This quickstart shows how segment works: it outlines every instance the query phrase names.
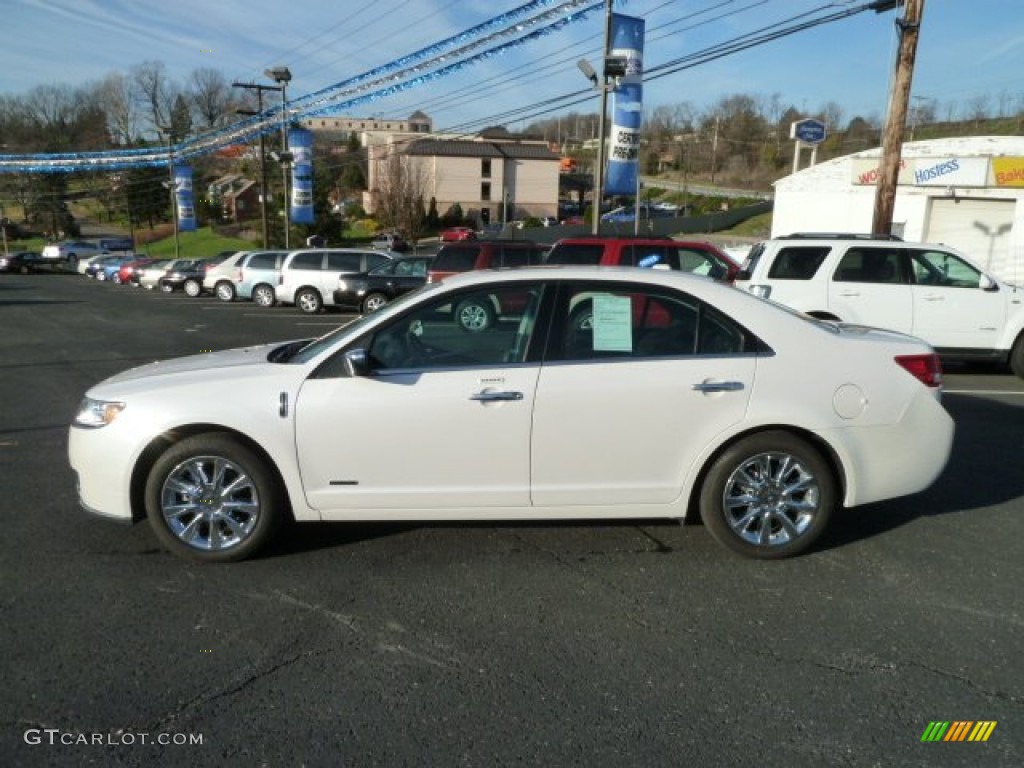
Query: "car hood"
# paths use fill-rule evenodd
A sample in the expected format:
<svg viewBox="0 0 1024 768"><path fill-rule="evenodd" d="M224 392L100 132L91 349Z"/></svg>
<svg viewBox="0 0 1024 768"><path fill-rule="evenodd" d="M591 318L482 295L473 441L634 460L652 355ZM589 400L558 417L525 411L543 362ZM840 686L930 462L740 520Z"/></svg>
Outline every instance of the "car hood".
<svg viewBox="0 0 1024 768"><path fill-rule="evenodd" d="M267 365L270 352L283 345L279 342L275 343L194 355L156 362L130 369L105 380L103 386L145 379L197 372L207 373L242 366L252 366Z"/></svg>

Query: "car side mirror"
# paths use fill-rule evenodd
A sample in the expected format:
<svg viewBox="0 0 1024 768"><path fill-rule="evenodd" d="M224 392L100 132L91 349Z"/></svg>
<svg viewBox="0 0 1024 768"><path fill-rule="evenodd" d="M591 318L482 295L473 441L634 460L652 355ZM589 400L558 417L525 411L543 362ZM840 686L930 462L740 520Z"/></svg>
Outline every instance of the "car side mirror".
<svg viewBox="0 0 1024 768"><path fill-rule="evenodd" d="M357 348L345 352L343 357L344 363L344 369L347 376L353 378L367 376L370 371L370 365L367 350L362 348Z"/></svg>
<svg viewBox="0 0 1024 768"><path fill-rule="evenodd" d="M735 281L749 281L751 278L751 272L747 269L740 269L736 274Z"/></svg>
<svg viewBox="0 0 1024 768"><path fill-rule="evenodd" d="M982 274L979 281L979 288L984 291L998 291L998 284L987 274Z"/></svg>

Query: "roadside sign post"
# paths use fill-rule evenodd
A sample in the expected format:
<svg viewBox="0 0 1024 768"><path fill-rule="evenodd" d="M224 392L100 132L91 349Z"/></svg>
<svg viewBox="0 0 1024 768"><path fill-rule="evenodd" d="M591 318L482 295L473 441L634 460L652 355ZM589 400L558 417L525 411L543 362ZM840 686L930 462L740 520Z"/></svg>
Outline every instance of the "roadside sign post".
<svg viewBox="0 0 1024 768"><path fill-rule="evenodd" d="M792 172L795 174L799 169L801 152L804 147L809 147L811 151L810 166L815 166L817 159L817 147L826 139L826 131L824 123L815 119L810 118L792 122L789 137L795 141L794 155Z"/></svg>

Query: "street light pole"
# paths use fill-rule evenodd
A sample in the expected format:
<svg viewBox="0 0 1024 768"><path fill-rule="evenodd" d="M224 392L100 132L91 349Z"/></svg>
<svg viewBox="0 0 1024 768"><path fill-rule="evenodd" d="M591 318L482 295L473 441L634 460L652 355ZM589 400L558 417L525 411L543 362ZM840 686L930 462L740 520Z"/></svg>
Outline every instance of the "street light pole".
<svg viewBox="0 0 1024 768"><path fill-rule="evenodd" d="M265 136L261 131L259 139L260 183L262 237L263 249L268 248L269 236L269 230L267 208L267 178L266 171ZM236 110L237 114L250 116L261 115L263 111L263 91L280 91L282 86L271 86L258 84L233 82L231 86L257 91L258 111L244 110Z"/></svg>
<svg viewBox="0 0 1024 768"><path fill-rule="evenodd" d="M173 135L170 128L162 125L157 125L158 130L167 140L168 169L169 175L168 187L170 192L171 208L171 215L173 226L175 259L180 259L180 243L177 198L177 187L174 174L173 149Z"/></svg>
<svg viewBox="0 0 1024 768"><path fill-rule="evenodd" d="M288 178L290 161L287 130L288 120L286 87L293 77L287 66L279 66L266 70L264 74L280 85L282 97L281 132L282 136L282 150L281 159L284 195L284 241L285 249L290 249L290 206Z"/></svg>

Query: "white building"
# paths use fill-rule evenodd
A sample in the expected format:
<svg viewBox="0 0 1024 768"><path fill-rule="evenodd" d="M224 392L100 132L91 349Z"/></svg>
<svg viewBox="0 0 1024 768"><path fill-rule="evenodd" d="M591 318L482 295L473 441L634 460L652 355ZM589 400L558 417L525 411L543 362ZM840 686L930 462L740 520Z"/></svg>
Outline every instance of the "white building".
<svg viewBox="0 0 1024 768"><path fill-rule="evenodd" d="M912 142L903 144L900 175L895 200L892 232L907 240L945 243L963 252L1000 279L1024 284L1024 136L989 136ZM877 148L812 166L776 182L772 237L799 232L870 232L882 149Z"/></svg>

